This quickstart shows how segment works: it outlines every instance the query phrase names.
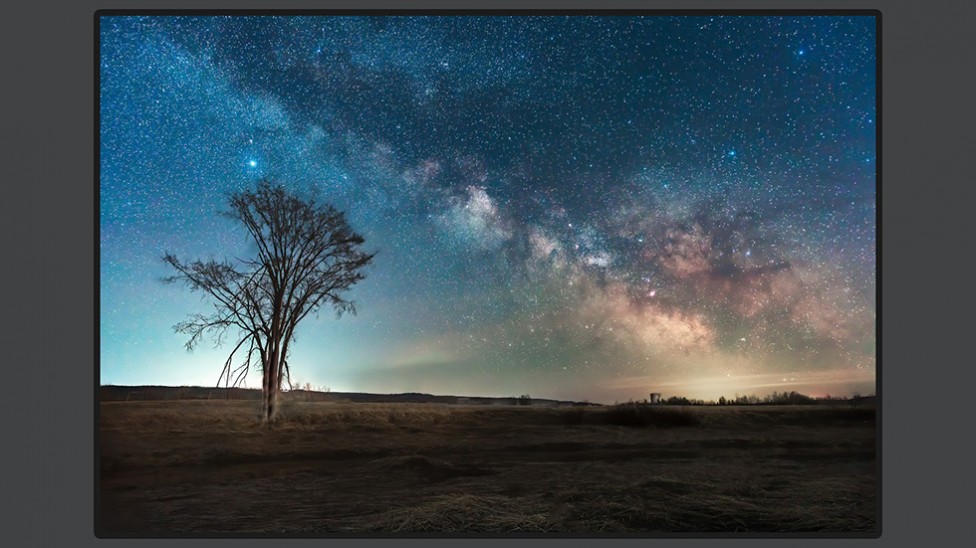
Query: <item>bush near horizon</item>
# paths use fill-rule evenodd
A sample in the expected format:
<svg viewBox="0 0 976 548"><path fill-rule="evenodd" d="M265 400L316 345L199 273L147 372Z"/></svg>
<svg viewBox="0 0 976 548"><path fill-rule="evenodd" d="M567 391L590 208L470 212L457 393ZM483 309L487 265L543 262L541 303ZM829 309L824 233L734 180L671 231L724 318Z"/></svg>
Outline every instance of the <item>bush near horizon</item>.
<svg viewBox="0 0 976 548"><path fill-rule="evenodd" d="M695 413L687 410L658 406L634 404L625 404L612 407L601 414L601 421L607 424L618 426L637 427L674 427L695 426L701 424L701 417Z"/></svg>

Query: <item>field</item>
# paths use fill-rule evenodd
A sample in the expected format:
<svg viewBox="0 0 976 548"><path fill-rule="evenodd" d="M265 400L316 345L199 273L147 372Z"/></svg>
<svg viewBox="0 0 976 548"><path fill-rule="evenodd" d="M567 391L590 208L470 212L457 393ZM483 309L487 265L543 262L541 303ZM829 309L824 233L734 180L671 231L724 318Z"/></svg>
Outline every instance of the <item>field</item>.
<svg viewBox="0 0 976 548"><path fill-rule="evenodd" d="M873 534L877 527L874 409L824 406L672 407L668 406L562 407L355 403L286 403L279 425L270 430L257 422L257 401L173 401L102 402L100 412L100 536L248 534L253 535L418 534L539 534L568 535L771 532Z"/></svg>

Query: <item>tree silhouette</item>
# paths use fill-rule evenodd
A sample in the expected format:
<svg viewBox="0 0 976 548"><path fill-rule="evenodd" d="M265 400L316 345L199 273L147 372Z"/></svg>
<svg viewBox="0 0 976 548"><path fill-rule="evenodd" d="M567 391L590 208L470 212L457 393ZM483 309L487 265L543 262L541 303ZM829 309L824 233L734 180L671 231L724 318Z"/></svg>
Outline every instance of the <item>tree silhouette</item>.
<svg viewBox="0 0 976 548"><path fill-rule="evenodd" d="M176 331L190 336L185 346L190 351L208 334L213 336L218 347L229 333L236 336L236 343L228 357L218 381L237 386L247 375L257 354L262 371L262 419L270 424L278 412L278 396L284 380L291 377L287 356L298 324L310 314L317 313L323 305L331 305L339 316L346 312L355 313L354 303L343 297L344 292L365 277L363 269L376 256L360 250L365 240L350 228L343 213L326 204L319 204L313 199L303 200L282 187L263 180L255 189L232 193L229 198L230 210L221 214L243 224L250 238L256 245L256 256L248 259L183 263L167 252L163 259L179 273L163 279L167 282L183 281L192 291L202 291L212 298L214 309L211 314L195 314L174 326ZM247 349L239 366L233 369L234 355L243 348Z"/></svg>

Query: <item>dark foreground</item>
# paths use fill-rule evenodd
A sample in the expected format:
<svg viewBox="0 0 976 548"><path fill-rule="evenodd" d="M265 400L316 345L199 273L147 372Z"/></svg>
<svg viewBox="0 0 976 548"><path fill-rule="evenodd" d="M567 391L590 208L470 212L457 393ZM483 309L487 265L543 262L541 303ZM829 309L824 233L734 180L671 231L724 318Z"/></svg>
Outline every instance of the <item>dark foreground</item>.
<svg viewBox="0 0 976 548"><path fill-rule="evenodd" d="M102 402L100 432L100 536L206 535L221 534L277 535L511 533L564 535L769 532L867 534L876 533L876 467L874 410L839 407L695 407L553 408L341 403L290 403L279 425L270 431L258 423L256 402L225 401Z"/></svg>

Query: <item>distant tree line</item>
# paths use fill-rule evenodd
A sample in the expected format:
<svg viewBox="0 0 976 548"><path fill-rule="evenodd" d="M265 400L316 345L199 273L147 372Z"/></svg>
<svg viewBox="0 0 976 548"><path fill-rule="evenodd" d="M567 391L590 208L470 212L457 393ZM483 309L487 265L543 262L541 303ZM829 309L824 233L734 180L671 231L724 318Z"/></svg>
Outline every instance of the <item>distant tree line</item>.
<svg viewBox="0 0 976 548"><path fill-rule="evenodd" d="M719 397L717 401L713 400L693 399L680 396L671 396L660 400L659 405L701 406L710 405L730 406L751 405L812 405L835 402L839 403L846 402L854 402L863 399L858 393L849 398L830 396L814 397L794 391L786 392L775 392L759 398L756 394L748 395L735 394L733 398ZM631 400L627 403L638 403ZM645 398L644 403L649 403ZM619 405L619 401L614 404Z"/></svg>
<svg viewBox="0 0 976 548"><path fill-rule="evenodd" d="M762 398L752 395L747 396L741 395L736 395L734 399L726 399L724 396L719 398L718 405L756 405L761 404L784 405L806 405L818 403L816 398L793 391L788 392L774 392Z"/></svg>

